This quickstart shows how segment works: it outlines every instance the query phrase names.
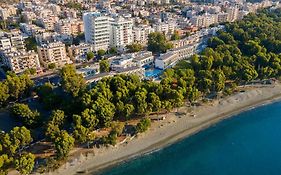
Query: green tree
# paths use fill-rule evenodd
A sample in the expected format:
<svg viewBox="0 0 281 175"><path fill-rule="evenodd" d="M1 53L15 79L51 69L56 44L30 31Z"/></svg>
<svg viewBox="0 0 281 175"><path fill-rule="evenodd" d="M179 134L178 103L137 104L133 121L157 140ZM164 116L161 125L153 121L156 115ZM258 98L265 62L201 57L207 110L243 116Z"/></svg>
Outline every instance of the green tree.
<svg viewBox="0 0 281 175"><path fill-rule="evenodd" d="M224 41L217 37L211 37L208 41L208 46L212 48L215 48L219 46L220 45L221 45L225 44Z"/></svg>
<svg viewBox="0 0 281 175"><path fill-rule="evenodd" d="M29 174L31 173L34 167L35 161L35 156L31 153L24 153L26 154L22 154L19 158L15 160L15 166L16 170L17 170L22 174L24 175Z"/></svg>
<svg viewBox="0 0 281 175"><path fill-rule="evenodd" d="M101 49L97 51L98 56L101 57L105 55L106 53L106 51L102 49Z"/></svg>
<svg viewBox="0 0 281 175"><path fill-rule="evenodd" d="M86 87L84 78L83 77L81 74L77 74L76 71L75 67L72 65L67 65L63 67L60 72L62 88L68 93L70 93L73 97L77 97L78 96L80 92L84 91L85 87Z"/></svg>
<svg viewBox="0 0 281 175"><path fill-rule="evenodd" d="M110 101L103 97L99 97L94 103L93 105L93 109L96 113L97 118L99 119L99 123L103 126L109 126L111 121L112 121L115 113L115 108L114 104L110 102Z"/></svg>
<svg viewBox="0 0 281 175"><path fill-rule="evenodd" d="M189 87L187 91L188 91L188 99L192 104L194 102L199 98L200 94L199 90L195 87Z"/></svg>
<svg viewBox="0 0 281 175"><path fill-rule="evenodd" d="M103 143L105 144L116 145L117 143L117 133L116 132L112 130L108 135L107 137L103 137Z"/></svg>
<svg viewBox="0 0 281 175"><path fill-rule="evenodd" d="M94 56L94 53L91 51L87 53L87 59L88 61L94 58L95 54Z"/></svg>
<svg viewBox="0 0 281 175"><path fill-rule="evenodd" d="M152 92L148 94L148 100L152 105L152 111L156 111L156 112L160 110L161 106L161 101L158 95L153 92Z"/></svg>
<svg viewBox="0 0 281 175"><path fill-rule="evenodd" d="M115 121L113 122L112 122L110 126L112 131L114 131L117 135L118 136L119 136L123 133L124 127L125 126L123 122L119 122Z"/></svg>
<svg viewBox="0 0 281 175"><path fill-rule="evenodd" d="M171 40L177 40L181 39L180 35L178 31L175 31L173 35L171 36Z"/></svg>
<svg viewBox="0 0 281 175"><path fill-rule="evenodd" d="M133 53L134 52L138 52L142 50L143 48L143 46L141 44L137 43L133 43L131 44L126 46L126 47L128 50L128 52Z"/></svg>
<svg viewBox="0 0 281 175"><path fill-rule="evenodd" d="M34 37L27 37L29 38L25 39L25 47L28 51L31 50L37 51L37 45L36 41Z"/></svg>
<svg viewBox="0 0 281 175"><path fill-rule="evenodd" d="M168 50L174 47L173 46L173 45L167 41L167 40L164 34L163 34L159 32L152 32L154 33L150 33L148 37L148 50L151 51L155 53L164 53Z"/></svg>
<svg viewBox="0 0 281 175"><path fill-rule="evenodd" d="M136 129L137 133L141 133L147 131L148 129L151 125L151 120L148 118L142 118L138 124L136 125Z"/></svg>
<svg viewBox="0 0 281 175"><path fill-rule="evenodd" d="M134 105L136 109L136 112L139 114L144 114L148 111L146 111L147 107L147 103L146 100L147 96L147 92L146 89L143 88L139 90L135 93L134 99L135 97L135 105Z"/></svg>
<svg viewBox="0 0 281 175"><path fill-rule="evenodd" d="M55 63L52 63L48 64L48 69L51 69L52 70L56 68L56 64Z"/></svg>
<svg viewBox="0 0 281 175"><path fill-rule="evenodd" d="M65 116L63 111L59 110L54 110L56 111L52 111L50 118L50 119L47 124L46 129L45 135L51 139L54 140L63 128L65 120Z"/></svg>
<svg viewBox="0 0 281 175"><path fill-rule="evenodd" d="M223 90L225 86L226 77L225 76L223 72L224 71L217 69L219 70L217 70L213 72L214 76L213 74L214 79L213 84L214 82L214 90L217 92L219 92Z"/></svg>
<svg viewBox="0 0 281 175"><path fill-rule="evenodd" d="M13 158L9 158L7 154L1 153L0 158L0 173L1 175L5 175L8 174L8 169L10 164L12 160L11 159Z"/></svg>
<svg viewBox="0 0 281 175"><path fill-rule="evenodd" d="M133 105L131 104L127 104L124 106L123 113L124 117L128 120L133 114L135 109Z"/></svg>
<svg viewBox="0 0 281 175"><path fill-rule="evenodd" d="M108 60L102 60L99 62L100 70L101 74L103 72L109 72L110 70L110 66Z"/></svg>
<svg viewBox="0 0 281 175"><path fill-rule="evenodd" d="M9 151L12 155L16 153L17 150L20 150L25 146L31 143L32 139L31 135L29 130L23 126L24 127L15 127L10 131L9 135L6 135L6 141L4 141L6 149L9 150ZM10 148L7 148L8 147Z"/></svg>
<svg viewBox="0 0 281 175"><path fill-rule="evenodd" d="M8 74L7 77L6 81L5 81L9 89L9 94L12 99L15 100L19 99L21 97L28 95L28 94L33 86L34 84L32 80L30 79L28 75L24 74L18 76L14 74Z"/></svg>
<svg viewBox="0 0 281 175"><path fill-rule="evenodd" d="M7 82L0 82L0 107L6 104L10 95L9 94L9 89L6 83Z"/></svg>
<svg viewBox="0 0 281 175"><path fill-rule="evenodd" d="M109 53L112 54L116 54L118 51L116 47L112 47L109 49Z"/></svg>
<svg viewBox="0 0 281 175"><path fill-rule="evenodd" d="M88 108L84 110L81 115L81 119L82 125L86 127L91 130L94 130L97 125L98 125L99 121L96 115L96 111L92 109L88 109Z"/></svg>
<svg viewBox="0 0 281 175"><path fill-rule="evenodd" d="M10 112L11 110L12 115L13 115L22 121L24 125L31 127L33 127L37 124L40 119L40 113L35 110L36 111L32 111L29 107L28 105L19 103L17 103L12 106Z"/></svg>
<svg viewBox="0 0 281 175"><path fill-rule="evenodd" d="M56 151L56 155L57 159L62 159L66 157L69 153L73 147L74 145L75 139L71 136L65 131L61 131L58 135L54 142L54 144Z"/></svg>

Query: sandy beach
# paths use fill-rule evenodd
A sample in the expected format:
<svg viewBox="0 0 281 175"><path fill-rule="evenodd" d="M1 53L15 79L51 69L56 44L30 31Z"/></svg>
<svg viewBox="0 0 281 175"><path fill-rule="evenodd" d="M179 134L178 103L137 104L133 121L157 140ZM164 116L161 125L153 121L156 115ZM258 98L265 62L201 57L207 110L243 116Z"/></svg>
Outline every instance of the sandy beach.
<svg viewBox="0 0 281 175"><path fill-rule="evenodd" d="M151 128L145 133L139 135L126 143L120 144L114 147L110 147L97 149L98 148L91 149L93 153L88 155L87 157L82 156L70 159L67 163L54 172L46 174L60 174L69 175L76 174L80 172L94 172L111 166L134 157L162 148L204 129L224 119L246 110L265 104L280 100L281 100L281 85L279 84L261 87L249 88L244 92L240 92L230 96L212 101L212 103L208 103L195 107L188 107L186 106L176 109L172 113L165 114L166 119L162 121L153 122Z"/></svg>

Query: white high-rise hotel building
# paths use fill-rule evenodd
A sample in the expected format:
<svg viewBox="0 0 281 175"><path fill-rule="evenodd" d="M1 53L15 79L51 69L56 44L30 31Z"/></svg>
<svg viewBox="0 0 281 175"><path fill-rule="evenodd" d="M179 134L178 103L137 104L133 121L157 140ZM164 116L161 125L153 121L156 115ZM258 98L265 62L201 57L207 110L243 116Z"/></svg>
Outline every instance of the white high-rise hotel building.
<svg viewBox="0 0 281 175"><path fill-rule="evenodd" d="M133 33L132 29L133 27L133 23L131 19L124 19L123 17L111 18L111 17L101 13L97 12L90 12L88 13L84 13L83 18L84 23L84 27L85 39L87 43L93 44L93 49L94 51L98 51L100 49L106 50L110 48L111 47L116 47L119 49L123 49L127 45L132 43L133 41Z"/></svg>
<svg viewBox="0 0 281 175"><path fill-rule="evenodd" d="M96 51L100 49L106 50L109 48L110 28L109 17L102 14L100 13L90 12L88 13L84 13L83 18L84 25L85 41L88 43L93 44L95 52Z"/></svg>

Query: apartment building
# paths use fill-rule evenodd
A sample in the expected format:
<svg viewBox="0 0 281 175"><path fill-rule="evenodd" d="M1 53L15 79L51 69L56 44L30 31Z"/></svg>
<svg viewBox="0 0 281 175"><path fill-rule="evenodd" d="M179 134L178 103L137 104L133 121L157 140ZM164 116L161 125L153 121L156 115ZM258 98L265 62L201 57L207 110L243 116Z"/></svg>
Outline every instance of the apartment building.
<svg viewBox="0 0 281 175"><path fill-rule="evenodd" d="M87 53L93 51L93 47L89 44L83 43L78 44L80 45L73 45L69 47L68 48L68 52L69 56L73 62L83 62L87 60Z"/></svg>
<svg viewBox="0 0 281 175"><path fill-rule="evenodd" d="M72 62L69 57L67 57L65 46L62 42L55 42L51 43L43 44L42 45L37 47L37 51L40 59L40 61L44 67L46 67L51 63L55 63L58 67L62 66L66 64L71 64Z"/></svg>
<svg viewBox="0 0 281 175"><path fill-rule="evenodd" d="M151 26L147 25L140 25L136 27L133 27L133 42L142 44L146 44L147 43L148 35L153 32L154 32L154 30Z"/></svg>
<svg viewBox="0 0 281 175"><path fill-rule="evenodd" d="M218 23L222 23L230 21L229 20L229 14L227 13L222 12L217 14L218 18Z"/></svg>
<svg viewBox="0 0 281 175"><path fill-rule="evenodd" d="M226 12L228 15L228 21L231 22L232 22L238 19L239 15L239 9L235 7L229 7L231 8L227 8Z"/></svg>
<svg viewBox="0 0 281 175"><path fill-rule="evenodd" d="M11 33L6 33L1 37L0 38L0 50L12 48L10 47L13 47L19 50L23 50L25 49L24 40L22 36L21 36L19 32L9 32Z"/></svg>
<svg viewBox="0 0 281 175"><path fill-rule="evenodd" d="M174 32L176 28L176 23L173 21L168 21L164 22L160 22L155 24L153 24L153 28L155 32L160 32L165 34L165 35L174 33Z"/></svg>
<svg viewBox="0 0 281 175"><path fill-rule="evenodd" d="M125 18L121 17L118 17L113 19L111 21L110 42L110 46L112 47L115 47L122 50L125 49L126 45L133 43L133 23L132 19Z"/></svg>
<svg viewBox="0 0 281 175"><path fill-rule="evenodd" d="M101 13L95 12L90 12L88 13L84 13L83 18L84 25L85 41L90 44L93 44L94 48L93 47L94 51L97 51L101 49L106 50L109 48L110 40L110 24L109 17Z"/></svg>
<svg viewBox="0 0 281 175"><path fill-rule="evenodd" d="M5 20L7 20L8 17L16 14L17 10L14 6L10 5L5 8L0 7L0 19Z"/></svg>
<svg viewBox="0 0 281 175"><path fill-rule="evenodd" d="M199 16L195 16L190 19L190 22L194 25L199 28L205 28L210 26L210 25L218 22L218 15L214 14L206 14Z"/></svg>
<svg viewBox="0 0 281 175"><path fill-rule="evenodd" d="M3 64L7 66L9 68L14 72L17 73L21 73L28 69L33 68L37 70L37 72L41 70L40 65L38 54L33 51L27 51L29 52L23 51L19 51L13 48L14 49L7 49L0 52L0 56L2 59Z"/></svg>
<svg viewBox="0 0 281 175"><path fill-rule="evenodd" d="M77 35L84 32L84 28L83 21L76 19L62 19L64 20L60 20L56 23L55 24L55 31L60 34L71 35Z"/></svg>
<svg viewBox="0 0 281 175"><path fill-rule="evenodd" d="M37 22L38 24L43 26L46 30L50 30L53 31L55 27L55 23L59 20L58 16L52 15L48 15L47 17L43 17L38 19Z"/></svg>

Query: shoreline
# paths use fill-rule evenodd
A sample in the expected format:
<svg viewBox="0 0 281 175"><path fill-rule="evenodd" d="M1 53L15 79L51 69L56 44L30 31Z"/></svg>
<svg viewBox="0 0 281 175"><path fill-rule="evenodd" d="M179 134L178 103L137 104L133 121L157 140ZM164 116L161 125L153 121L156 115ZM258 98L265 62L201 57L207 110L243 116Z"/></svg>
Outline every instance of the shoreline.
<svg viewBox="0 0 281 175"><path fill-rule="evenodd" d="M281 85L277 83L274 87L269 86L247 90L221 99L214 100L211 105L209 104L203 104L202 106L196 107L192 110L196 115L196 117L191 117L188 111L183 117L179 117L172 113L166 114L167 119L158 122L154 122L150 130L145 133L132 140L127 144L123 144L113 147L94 149L95 155L90 157L87 157L77 163L77 157L75 161L76 164L69 166L67 163L54 172L45 174L78 174L82 172L88 172L84 174L95 174L100 173L121 163L129 161L139 157L167 147L175 143L187 138L212 126L224 120L235 116L240 113L250 110L254 108L273 103L281 100ZM185 106L176 110L179 111L190 109L190 107Z"/></svg>

